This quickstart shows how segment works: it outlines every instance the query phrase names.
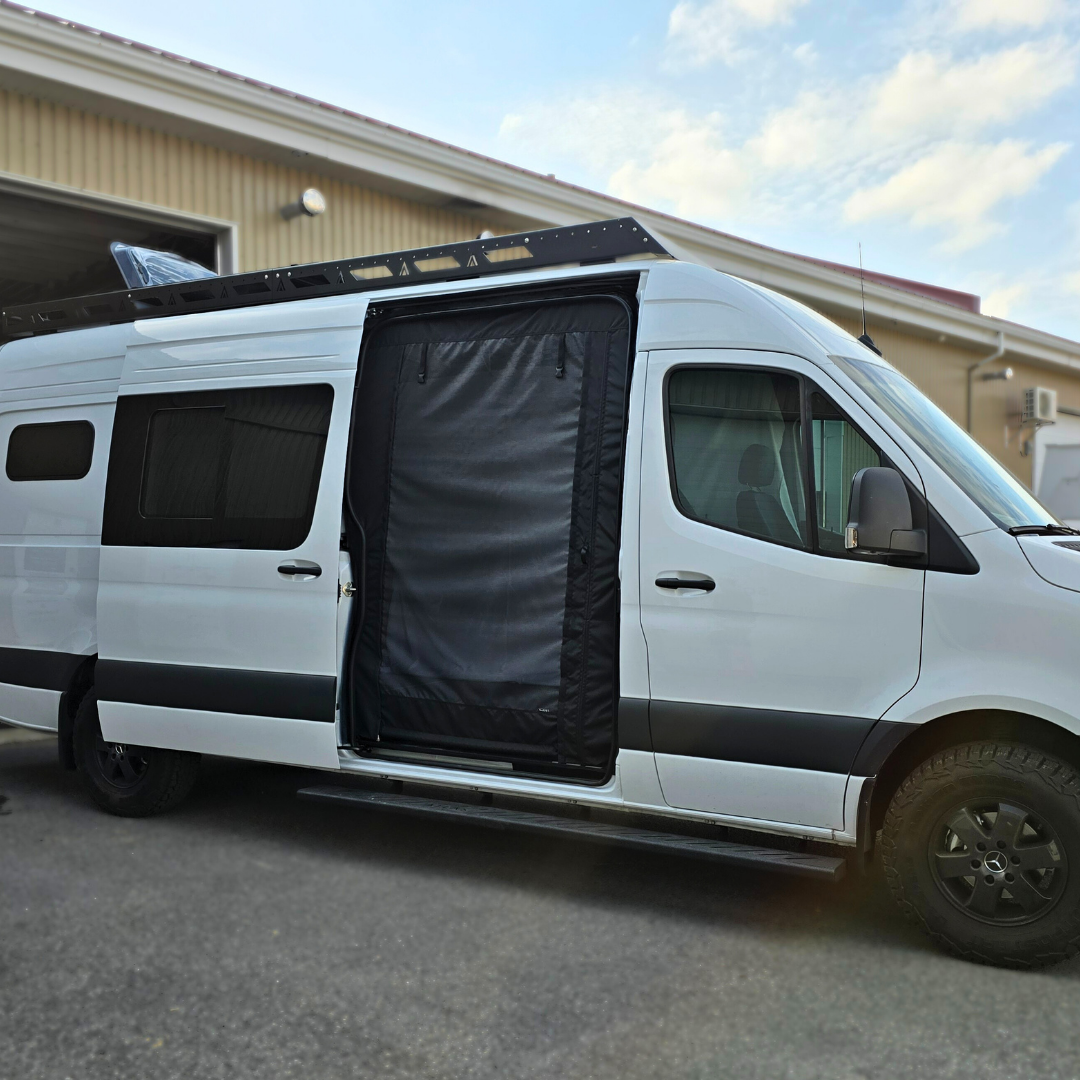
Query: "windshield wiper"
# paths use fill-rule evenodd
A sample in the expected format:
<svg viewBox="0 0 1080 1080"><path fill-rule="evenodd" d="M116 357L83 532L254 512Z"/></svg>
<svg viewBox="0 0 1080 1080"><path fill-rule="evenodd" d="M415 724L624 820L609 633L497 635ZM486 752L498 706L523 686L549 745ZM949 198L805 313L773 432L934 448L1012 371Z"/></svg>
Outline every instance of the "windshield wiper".
<svg viewBox="0 0 1080 1080"><path fill-rule="evenodd" d="M1012 536L1034 535L1080 535L1080 531L1066 526L1049 524L1037 525L1018 525L1007 530Z"/></svg>

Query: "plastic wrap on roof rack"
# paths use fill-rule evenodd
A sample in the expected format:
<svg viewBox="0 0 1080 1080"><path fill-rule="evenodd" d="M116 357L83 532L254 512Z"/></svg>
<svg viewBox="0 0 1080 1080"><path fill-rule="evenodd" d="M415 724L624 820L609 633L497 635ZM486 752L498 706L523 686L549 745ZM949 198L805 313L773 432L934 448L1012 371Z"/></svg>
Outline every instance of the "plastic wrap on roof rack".
<svg viewBox="0 0 1080 1080"><path fill-rule="evenodd" d="M219 275L200 264L174 253L116 242L111 242L110 249L128 288L139 288L213 278Z"/></svg>

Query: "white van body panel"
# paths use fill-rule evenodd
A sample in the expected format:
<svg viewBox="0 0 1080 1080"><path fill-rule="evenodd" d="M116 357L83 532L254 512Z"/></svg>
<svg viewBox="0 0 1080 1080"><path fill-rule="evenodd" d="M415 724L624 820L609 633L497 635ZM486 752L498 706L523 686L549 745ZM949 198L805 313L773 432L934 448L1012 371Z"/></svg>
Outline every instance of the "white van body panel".
<svg viewBox="0 0 1080 1080"><path fill-rule="evenodd" d="M0 720L13 725L46 732L55 732L58 728L61 691L2 683L0 687Z"/></svg>
<svg viewBox="0 0 1080 1080"><path fill-rule="evenodd" d="M999 709L1039 717L1080 735L1080 667L1077 663L1077 644L1080 625L1080 597L1070 590L1052 585L1038 576L1026 562L1017 539L997 527L963 538L981 568L977 575L927 573L922 671L917 686L886 713L884 719L918 724L948 714L975 709ZM1048 543L1050 538L1030 538Z"/></svg>
<svg viewBox="0 0 1080 1080"><path fill-rule="evenodd" d="M142 322L125 358L121 395L328 383L335 394L312 525L301 546L289 551L204 547L179 548L106 546L103 550L99 604L100 658L108 660L336 677L339 536L353 387L367 300L351 298L349 303L319 300ZM274 716L255 716L101 701L98 710L106 740L232 754L253 759L337 767L337 724ZM322 571L319 577L303 579L282 575L277 568L287 562L316 564Z"/></svg>
<svg viewBox="0 0 1080 1080"><path fill-rule="evenodd" d="M1073 546L1078 540L1035 536L1019 536L1018 542L1032 569L1048 584L1080 593L1080 550Z"/></svg>
<svg viewBox="0 0 1080 1080"><path fill-rule="evenodd" d="M681 367L768 368L806 375L859 423L870 438L898 461L917 487L922 487L910 462L838 387L807 361L759 350L659 350L649 354L641 473L640 580L641 618L649 653L652 701L724 706L751 711L762 710L876 719L914 686L919 676L924 570L830 557L736 533L686 516L675 504L669 476L664 390L668 373ZM700 756L655 754L661 785L669 805L751 819L764 817L842 831L848 772L824 772ZM687 572L710 577L717 585L711 593L658 588L653 579ZM660 740L663 721L653 709L652 740Z"/></svg>
<svg viewBox="0 0 1080 1080"><path fill-rule="evenodd" d="M69 399L58 399L63 403L44 408L20 408L0 413L0 445L6 448L13 430L20 425L89 419L96 433L90 472L82 480L14 481L0 474L0 496L3 500L5 531L0 543L0 625L6 624L1 644L21 648L46 648L65 652L91 654L96 648L96 605L102 508L115 403L71 403Z"/></svg>
<svg viewBox="0 0 1080 1080"><path fill-rule="evenodd" d="M639 483L645 386L645 378L632 378L628 408L626 447L626 462L623 481L623 517L619 561L620 595L620 692L622 697L647 701L650 695L648 652L640 621L639 565L640 507L640 487ZM645 371L648 355L640 352L635 359L635 371Z"/></svg>
<svg viewBox="0 0 1080 1080"><path fill-rule="evenodd" d="M656 764L665 800L671 806L719 814L744 821L781 820L791 825L838 833L844 830L844 796L849 775L750 763L656 753Z"/></svg>
<svg viewBox="0 0 1080 1080"><path fill-rule="evenodd" d="M8 343L0 355L0 445L6 450L13 430L20 425L86 419L94 425L95 437L90 472L80 480L44 481L12 481L4 470L0 477L0 648L26 649L92 656L97 652L96 612L101 518L114 407L126 343L133 331L130 325L91 328L76 334L52 335ZM0 683L0 720L49 732L57 728L61 690Z"/></svg>
<svg viewBox="0 0 1080 1080"><path fill-rule="evenodd" d="M811 337L771 304L758 292L737 279L700 266L683 263L661 263L649 272L639 318L638 347L640 351L701 348L711 349L736 348L806 355L808 351L822 352Z"/></svg>
<svg viewBox="0 0 1080 1080"><path fill-rule="evenodd" d="M642 499L641 546L649 549L651 562L642 557L642 618L655 676L651 679L653 698L707 701L707 688L724 678L728 705L877 718L913 686L918 676L919 648L918 628L921 621L923 570L827 557L735 533L684 516L675 505L670 487L664 421L663 383L666 372L681 365L766 366L806 374L823 382L809 363L787 356L739 350L681 350L650 353L641 478ZM684 596L654 586L652 579L670 571L697 571L715 577L717 591ZM823 389L847 405L835 386L825 381ZM725 629L714 618L718 610L726 610ZM696 689L698 697L683 697L676 689Z"/></svg>
<svg viewBox="0 0 1080 1080"><path fill-rule="evenodd" d="M288 718L169 708L121 702L99 703L103 735L109 741L204 753L250 760L335 770L340 766L336 725Z"/></svg>

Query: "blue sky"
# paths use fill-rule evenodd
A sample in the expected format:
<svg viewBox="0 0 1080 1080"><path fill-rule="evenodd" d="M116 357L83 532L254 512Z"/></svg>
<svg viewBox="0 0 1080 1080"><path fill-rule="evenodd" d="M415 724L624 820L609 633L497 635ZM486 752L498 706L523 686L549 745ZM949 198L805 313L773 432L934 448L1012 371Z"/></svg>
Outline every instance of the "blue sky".
<svg viewBox="0 0 1080 1080"><path fill-rule="evenodd" d="M988 312L1080 340L1080 0L559 0L531 3L485 0L325 0L316 6L273 0L186 0L181 6L132 0L49 0L50 12L287 87L477 151L775 246L831 260L856 263L861 240L867 268L979 293Z"/></svg>

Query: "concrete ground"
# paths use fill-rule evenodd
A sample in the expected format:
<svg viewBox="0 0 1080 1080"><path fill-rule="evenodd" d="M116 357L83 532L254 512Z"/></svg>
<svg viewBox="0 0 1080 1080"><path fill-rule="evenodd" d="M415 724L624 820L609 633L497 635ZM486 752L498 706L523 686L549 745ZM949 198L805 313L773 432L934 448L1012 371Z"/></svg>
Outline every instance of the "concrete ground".
<svg viewBox="0 0 1080 1080"><path fill-rule="evenodd" d="M0 970L0 1076L6 1080L128 1078L622 1078L786 1080L978 1077L982 1080L1080 1077L1080 961L1033 975L979 967L946 958L898 919L878 875L833 886L661 857L299 802L296 787L326 777L286 768L210 761L191 800L169 816L127 821L100 814L56 762L54 740L0 743Z"/></svg>

